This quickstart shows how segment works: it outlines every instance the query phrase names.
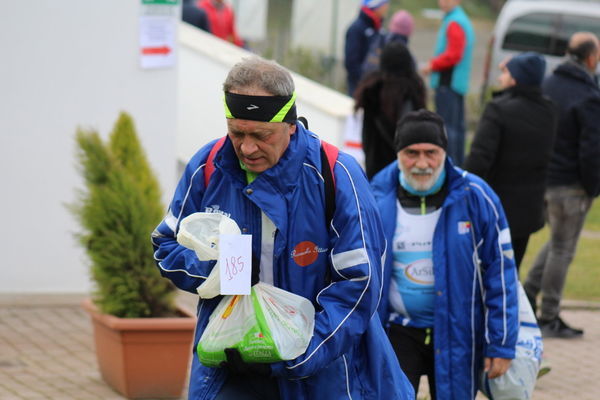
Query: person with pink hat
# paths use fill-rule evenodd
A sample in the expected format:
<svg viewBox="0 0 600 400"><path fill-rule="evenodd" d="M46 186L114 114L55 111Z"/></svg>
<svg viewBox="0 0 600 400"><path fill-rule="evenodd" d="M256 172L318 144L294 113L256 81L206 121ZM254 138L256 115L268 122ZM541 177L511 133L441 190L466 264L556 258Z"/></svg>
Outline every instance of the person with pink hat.
<svg viewBox="0 0 600 400"><path fill-rule="evenodd" d="M379 69L381 56L384 48L388 43L399 41L403 44L408 47L409 39L414 29L414 20L411 14L405 10L399 10L392 15L387 30L382 29L379 35L371 44L362 66L361 79L371 72Z"/></svg>

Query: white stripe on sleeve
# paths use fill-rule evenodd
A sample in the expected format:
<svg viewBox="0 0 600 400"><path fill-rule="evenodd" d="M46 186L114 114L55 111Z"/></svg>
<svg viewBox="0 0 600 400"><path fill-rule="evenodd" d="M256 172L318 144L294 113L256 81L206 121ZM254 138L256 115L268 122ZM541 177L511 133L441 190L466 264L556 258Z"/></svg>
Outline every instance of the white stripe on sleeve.
<svg viewBox="0 0 600 400"><path fill-rule="evenodd" d="M332 262L335 269L339 271L358 265L363 264L368 262L368 254L364 248L360 248L352 250L343 252L332 255Z"/></svg>

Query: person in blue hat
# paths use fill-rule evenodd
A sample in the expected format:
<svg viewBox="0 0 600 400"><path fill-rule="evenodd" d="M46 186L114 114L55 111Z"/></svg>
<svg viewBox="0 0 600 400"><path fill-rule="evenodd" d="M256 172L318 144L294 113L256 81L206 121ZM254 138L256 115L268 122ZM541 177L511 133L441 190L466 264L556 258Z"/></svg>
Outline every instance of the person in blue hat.
<svg viewBox="0 0 600 400"><path fill-rule="evenodd" d="M349 27L346 33L345 40L344 64L347 71L347 86L348 94L352 96L362 74L362 66L373 41L377 39L385 16L389 7L389 0L362 0L362 5L358 16Z"/></svg>
<svg viewBox="0 0 600 400"><path fill-rule="evenodd" d="M499 79L502 90L493 94L493 98L486 106L479 123L470 152L464 165L465 169L485 179L499 196L504 207L511 232L515 261L518 268L525 253L530 235L544 226L544 197L548 165L552 154L554 138L557 126L556 110L551 100L543 95L540 86L544 77L546 66L545 59L540 54L533 52L525 52L499 64L501 71Z"/></svg>

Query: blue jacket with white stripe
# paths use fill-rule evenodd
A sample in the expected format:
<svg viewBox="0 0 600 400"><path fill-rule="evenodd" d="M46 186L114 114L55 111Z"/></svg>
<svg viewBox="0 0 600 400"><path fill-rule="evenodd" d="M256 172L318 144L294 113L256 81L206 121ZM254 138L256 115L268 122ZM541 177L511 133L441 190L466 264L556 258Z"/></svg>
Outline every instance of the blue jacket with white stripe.
<svg viewBox="0 0 600 400"><path fill-rule="evenodd" d="M316 308L314 334L305 353L293 360L271 364L273 376L277 377L282 399L381 399L414 399L414 392L400 368L377 314L382 288L382 263L385 252L385 239L374 200L363 172L351 157L341 152L334 168L336 210L330 225L326 226L323 179L321 175L320 140L298 124L288 148L278 163L258 176L251 184L247 183L229 139L214 157L215 170L206 189L204 185L204 165L214 142L208 144L192 157L177 188L167 215L152 235L156 261L162 274L182 289L193 292L207 277L215 261L200 262L194 252L176 243L176 235L181 219L194 212L214 212L225 213L237 222L243 233L252 234L253 254L260 254L261 210L272 220L277 229L274 242L273 277L276 286L311 300ZM194 351L210 317L221 296L199 302L189 394L189 399L212 399L217 395L226 377L226 370L206 367L199 363Z"/></svg>
<svg viewBox="0 0 600 400"><path fill-rule="evenodd" d="M514 358L518 331L517 276L507 222L500 202L496 194L481 178L453 166L448 158L445 163L448 190L434 234L433 245L434 284L436 293L434 321L435 376L437 393L444 393L444 398L462 400L475 398L478 384L477 380L483 364L483 357ZM396 160L375 176L371 184L382 218L387 243L392 243L396 225L397 215L398 164ZM388 321L390 316L389 293L394 258L390 256L385 260L383 293L379 311L382 321ZM483 307L474 250L474 237L477 244L479 257L482 264L482 278L485 295L485 307Z"/></svg>

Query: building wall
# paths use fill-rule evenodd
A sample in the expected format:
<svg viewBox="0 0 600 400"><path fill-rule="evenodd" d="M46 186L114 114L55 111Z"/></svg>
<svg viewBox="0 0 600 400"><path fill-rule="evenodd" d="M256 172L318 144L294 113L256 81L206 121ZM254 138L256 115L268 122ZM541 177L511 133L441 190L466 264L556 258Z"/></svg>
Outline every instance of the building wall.
<svg viewBox="0 0 600 400"><path fill-rule="evenodd" d="M78 127L96 130L106 139L121 110L133 116L142 143L162 185L165 207L178 179L176 166L185 162L203 144L226 133L222 102L221 85L230 67L249 53L182 23L179 28L180 38L177 44L177 64L172 68L145 70L139 67L139 21L141 2L72 0L62 1L39 0L35 2L9 2L3 9L3 22L0 26L0 47L4 51L0 69L0 176L3 189L0 204L4 214L0 248L3 259L0 268L0 293L85 293L92 289L87 258L74 237L79 227L64 205L74 201L82 182L76 170L74 135ZM294 74L297 87L299 113L307 117L313 130L332 143L341 144L343 122L351 107L351 99Z"/></svg>
<svg viewBox="0 0 600 400"><path fill-rule="evenodd" d="M178 101L179 105L178 116L178 138L177 156L179 161L185 162L203 145L210 141L226 134L226 123L224 114L222 84L230 68L245 57L253 56L252 54L231 44L216 38L183 22L180 27L180 53ZM305 116L309 122L309 128L331 144L342 145L343 126L347 115L351 112L353 102L351 98L309 80L297 74L292 74L296 86L298 115Z"/></svg>
<svg viewBox="0 0 600 400"><path fill-rule="evenodd" d="M121 110L131 114L136 124L141 141L166 193L171 193L175 184L176 165L175 161L177 68L144 70L139 67L138 25L142 1L105 0L99 1L81 0L4 2L0 27L0 47L3 53L0 66L0 172L2 187L0 206L4 213L0 243L2 262L0 268L0 292L87 292L90 288L87 260L72 235L79 228L64 206L75 199L75 190L82 185L75 168L75 148L74 137L77 127L96 129L106 139Z"/></svg>

